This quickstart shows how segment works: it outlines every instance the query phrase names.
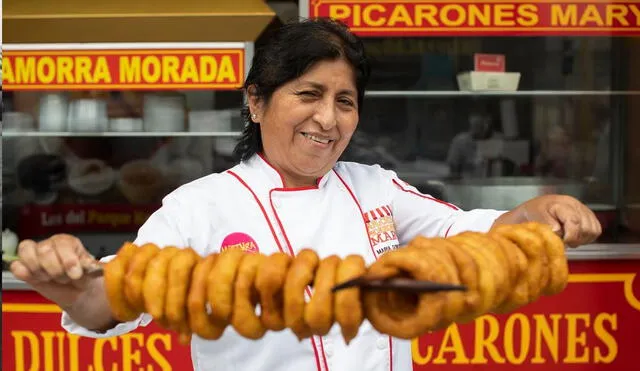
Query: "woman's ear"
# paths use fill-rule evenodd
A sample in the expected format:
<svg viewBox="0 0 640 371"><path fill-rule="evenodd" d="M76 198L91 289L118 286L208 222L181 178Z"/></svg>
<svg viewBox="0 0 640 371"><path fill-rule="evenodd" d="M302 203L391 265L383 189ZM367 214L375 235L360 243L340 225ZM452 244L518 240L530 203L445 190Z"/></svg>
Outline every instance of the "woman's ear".
<svg viewBox="0 0 640 371"><path fill-rule="evenodd" d="M264 108L264 104L262 100L259 96L258 88L254 83L247 88L247 94L248 104L250 112L250 117L252 122L256 123L260 122L260 120L263 114Z"/></svg>

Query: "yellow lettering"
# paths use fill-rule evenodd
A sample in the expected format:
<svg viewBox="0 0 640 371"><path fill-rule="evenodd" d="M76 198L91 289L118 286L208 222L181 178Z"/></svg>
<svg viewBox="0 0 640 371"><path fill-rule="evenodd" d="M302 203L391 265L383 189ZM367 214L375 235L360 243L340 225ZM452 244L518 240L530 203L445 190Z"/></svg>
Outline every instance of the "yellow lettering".
<svg viewBox="0 0 640 371"><path fill-rule="evenodd" d="M40 359L39 344L37 336L33 332L27 331L12 331L11 334L14 340L15 349L15 371L24 371L28 369L25 366L25 361L28 357L31 361L28 370L31 371L40 371ZM28 343L30 352L28 356L25 352L25 345L24 343L25 339Z"/></svg>
<svg viewBox="0 0 640 371"><path fill-rule="evenodd" d="M93 80L91 72L91 59L88 57L76 57L76 76L75 83L81 83L83 82L88 83L93 83Z"/></svg>
<svg viewBox="0 0 640 371"><path fill-rule="evenodd" d="M180 62L177 56L167 56L163 58L162 77L162 82L180 82L184 83L186 81L184 78L184 71L182 80L178 72ZM188 56L185 58L191 58L193 61L193 56Z"/></svg>
<svg viewBox="0 0 640 371"><path fill-rule="evenodd" d="M445 353L453 353L454 357L451 363L454 364L468 364L469 360L465 353L464 347L462 341L459 330L455 323L448 327L444 335L437 357L433 360L433 364L444 364L448 362L445 358Z"/></svg>
<svg viewBox="0 0 640 371"><path fill-rule="evenodd" d="M122 342L122 359L123 365L122 371L133 371L133 365L141 365L141 353L139 349L133 349L132 339L141 347L144 346L144 334L140 333L129 333L121 336Z"/></svg>
<svg viewBox="0 0 640 371"><path fill-rule="evenodd" d="M471 26L475 26L480 25L487 26L491 25L491 5L484 4L481 10L478 5L470 4L469 7L468 24Z"/></svg>
<svg viewBox="0 0 640 371"><path fill-rule="evenodd" d="M104 356L104 347L105 343L110 343L112 350L117 351L118 347L117 338L112 337L110 338L99 338L95 340L93 351L93 365L89 365L89 371L104 371L103 364L104 366L103 354ZM118 371L118 366L114 361L111 367L111 371Z"/></svg>
<svg viewBox="0 0 640 371"><path fill-rule="evenodd" d="M406 26L413 26L413 21L410 16L408 11L404 5L400 4L394 7L391 14L389 18L388 25L391 26L395 26L398 22Z"/></svg>
<svg viewBox="0 0 640 371"><path fill-rule="evenodd" d="M149 83L157 83L161 75L160 61L159 61L158 57L154 56L146 56L142 61L142 73L143 81Z"/></svg>
<svg viewBox="0 0 640 371"><path fill-rule="evenodd" d="M16 83L35 83L37 74L36 69L36 61L34 57L15 57L15 65Z"/></svg>
<svg viewBox="0 0 640 371"><path fill-rule="evenodd" d="M106 58L102 56L99 56L96 61L96 65L94 73L94 83L111 83L112 79L107 62Z"/></svg>
<svg viewBox="0 0 640 371"><path fill-rule="evenodd" d="M354 5L353 17L352 21L354 25L354 26L359 25L361 25L362 20L361 13L361 6L356 4L357 5Z"/></svg>
<svg viewBox="0 0 640 371"><path fill-rule="evenodd" d="M595 346L594 351L594 363L611 363L616 359L618 352L618 345L616 340L610 331L617 331L617 314L602 313L597 315L594 321L594 333L604 344L607 349L607 353L604 354L600 346ZM604 324L605 322L609 323L610 330L606 329Z"/></svg>
<svg viewBox="0 0 640 371"><path fill-rule="evenodd" d="M515 4L495 4L494 7L494 15L495 19L494 24L496 26L515 26L515 21L514 17L515 9Z"/></svg>
<svg viewBox="0 0 640 371"><path fill-rule="evenodd" d="M441 17L441 21L444 25L449 26L458 26L462 25L465 21L466 17L466 13L465 8L458 4L447 4L442 7L440 17ZM451 13L454 13L455 15L453 19Z"/></svg>
<svg viewBox="0 0 640 371"><path fill-rule="evenodd" d="M6 80L9 84L11 84L15 83L15 79L13 71L12 62L12 58L3 58L2 65L3 83L3 85Z"/></svg>
<svg viewBox="0 0 640 371"><path fill-rule="evenodd" d="M576 26L578 17L577 6L576 4L565 5L557 4L551 4L551 26Z"/></svg>
<svg viewBox="0 0 640 371"><path fill-rule="evenodd" d="M546 346L550 353L554 363L558 363L559 335L559 322L562 316L559 314L552 314L549 316L552 322L552 328L544 315L533 315L536 330L535 331L535 354L531 361L534 364L542 364L547 362L542 355L542 341L544 340Z"/></svg>
<svg viewBox="0 0 640 371"><path fill-rule="evenodd" d="M512 315L507 319L504 330L504 345L505 355L508 361L512 364L523 364L527 357L529 351L531 331L528 319L524 314L517 313ZM519 323L520 331L520 348L518 356L516 353L514 342L515 338L514 329L517 323Z"/></svg>
<svg viewBox="0 0 640 371"><path fill-rule="evenodd" d="M597 6L593 5L587 5L583 14L580 19L579 25L584 26L590 23L594 23L598 26L604 26L604 22L598 10Z"/></svg>
<svg viewBox="0 0 640 371"><path fill-rule="evenodd" d="M141 80L141 57L139 56L127 57L129 56L124 56L119 58L119 65L120 83L139 83Z"/></svg>
<svg viewBox="0 0 640 371"><path fill-rule="evenodd" d="M375 11L379 13L384 13L385 9L381 4L373 4L364 8L362 19L363 18L365 24L369 26L375 27L379 27L384 25L386 21L385 17L379 14L377 16L377 20L374 20L372 13Z"/></svg>
<svg viewBox="0 0 640 371"><path fill-rule="evenodd" d="M56 76L54 62L52 58L47 56L39 58L37 65L37 75L40 82L44 84L48 84L52 82Z"/></svg>
<svg viewBox="0 0 640 371"><path fill-rule="evenodd" d="M640 27L640 7L636 6L638 5L629 4L629 8L635 17L636 23L635 21L635 26Z"/></svg>
<svg viewBox="0 0 640 371"><path fill-rule="evenodd" d="M210 83L216 80L218 65L217 67L217 62L215 58L211 56L202 56L200 60L200 65L201 83Z"/></svg>
<svg viewBox="0 0 640 371"><path fill-rule="evenodd" d="M625 26L629 26L629 22L627 21L626 17L630 9L626 6L621 4L609 4L607 8L607 25L612 26L614 25L614 20L617 20L620 25Z"/></svg>
<svg viewBox="0 0 640 371"><path fill-rule="evenodd" d="M587 335L584 329L580 330L578 328L578 320L583 321L586 328L590 327L590 318L589 314L583 313L576 314L566 314L565 317L567 320L567 354L563 361L565 363L587 363L589 360L589 350L586 346ZM578 356L578 345L582 345L582 353Z"/></svg>
<svg viewBox="0 0 640 371"><path fill-rule="evenodd" d="M166 351L171 351L171 334L166 334L154 333L149 336L146 344L147 350L150 356L159 366L161 371L171 371L172 368L165 356L160 352L156 346L157 340L163 344Z"/></svg>
<svg viewBox="0 0 640 371"><path fill-rule="evenodd" d="M499 334L499 325L497 319L492 316L486 315L477 318L475 322L475 345L474 356L470 363L477 364L487 364L488 360L485 356L484 351L486 349L495 363L505 363L505 359L500 354L494 343L496 341ZM489 329L488 334L485 335L485 324L487 324Z"/></svg>
<svg viewBox="0 0 640 371"><path fill-rule="evenodd" d="M60 56L57 60L58 65L57 68L57 77L56 79L57 83L74 83L73 68L73 58L66 56Z"/></svg>
<svg viewBox="0 0 640 371"><path fill-rule="evenodd" d="M79 371L79 352L78 352L80 336L68 333L67 332L67 337L69 340L69 360L70 366L69 371Z"/></svg>
<svg viewBox="0 0 640 371"><path fill-rule="evenodd" d="M525 27L529 27L537 25L539 21L538 9L536 5L532 4L524 4L518 8L518 13L519 17L518 20L520 25Z"/></svg>
<svg viewBox="0 0 640 371"><path fill-rule="evenodd" d="M39 334L42 336L44 344L44 371L54 371L54 359L58 358L58 370L65 370L64 363L65 359L64 352L64 332L43 331ZM58 340L58 347L57 345L58 352L57 357L53 357L54 340L53 342L54 335Z"/></svg>
<svg viewBox="0 0 640 371"><path fill-rule="evenodd" d="M232 61L230 56L224 55L221 59L218 74L217 81L220 82L228 81L229 82L235 82L237 81L235 72Z"/></svg>
<svg viewBox="0 0 640 371"><path fill-rule="evenodd" d="M426 348L426 354L424 355L421 354L420 349L419 339L415 338L417 339L412 339L412 356L413 362L419 365L425 365L430 362L433 355L433 348L430 344Z"/></svg>
<svg viewBox="0 0 640 371"><path fill-rule="evenodd" d="M344 20L351 16L351 10L348 5L332 4L330 5L329 6L329 17L335 19L340 20Z"/></svg>
<svg viewBox="0 0 640 371"><path fill-rule="evenodd" d="M423 26L423 20L426 20L428 25L432 26L436 26L440 25L436 17L438 9L435 5L431 4L419 4L415 6L416 18L416 26Z"/></svg>
<svg viewBox="0 0 640 371"><path fill-rule="evenodd" d="M193 56L186 56L184 62L182 73L180 77L182 83L189 81L196 82L196 83L200 81L196 65L196 63Z"/></svg>

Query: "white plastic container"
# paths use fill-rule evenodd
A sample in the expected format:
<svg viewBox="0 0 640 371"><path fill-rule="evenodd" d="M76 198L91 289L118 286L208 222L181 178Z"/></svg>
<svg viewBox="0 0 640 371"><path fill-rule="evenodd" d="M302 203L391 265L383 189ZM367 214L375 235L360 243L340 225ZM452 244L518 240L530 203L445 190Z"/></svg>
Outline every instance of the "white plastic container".
<svg viewBox="0 0 640 371"><path fill-rule="evenodd" d="M469 72L458 73L457 79L460 91L517 91L518 89L521 73L517 72L490 72L468 71Z"/></svg>

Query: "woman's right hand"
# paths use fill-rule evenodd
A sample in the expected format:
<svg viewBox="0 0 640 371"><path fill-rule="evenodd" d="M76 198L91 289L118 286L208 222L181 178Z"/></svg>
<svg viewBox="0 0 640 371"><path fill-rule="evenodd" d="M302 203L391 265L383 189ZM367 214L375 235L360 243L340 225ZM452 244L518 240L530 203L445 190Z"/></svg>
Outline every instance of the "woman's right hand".
<svg viewBox="0 0 640 371"><path fill-rule="evenodd" d="M9 268L16 278L24 281L43 296L57 304L64 309L69 308L88 290L92 278L85 275L83 267L98 264L78 238L67 234L58 234L40 242L29 240L22 241L18 247L18 260L13 262Z"/></svg>

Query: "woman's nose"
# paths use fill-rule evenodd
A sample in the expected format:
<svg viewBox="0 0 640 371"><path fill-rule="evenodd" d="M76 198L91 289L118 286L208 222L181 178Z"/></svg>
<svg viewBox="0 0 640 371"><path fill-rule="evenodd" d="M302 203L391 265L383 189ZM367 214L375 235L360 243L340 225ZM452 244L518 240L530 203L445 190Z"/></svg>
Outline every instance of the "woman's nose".
<svg viewBox="0 0 640 371"><path fill-rule="evenodd" d="M337 121L336 108L334 104L328 103L323 103L318 105L317 109L314 115L314 120L326 131L331 129L337 125Z"/></svg>

